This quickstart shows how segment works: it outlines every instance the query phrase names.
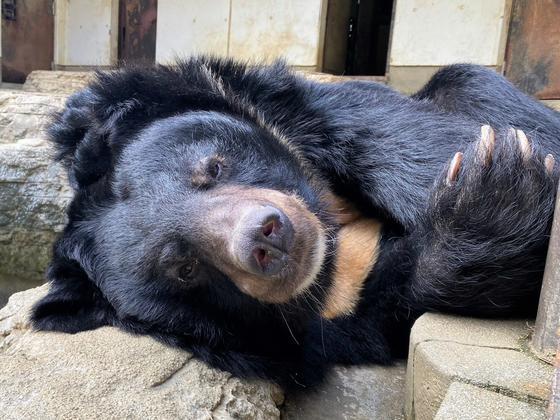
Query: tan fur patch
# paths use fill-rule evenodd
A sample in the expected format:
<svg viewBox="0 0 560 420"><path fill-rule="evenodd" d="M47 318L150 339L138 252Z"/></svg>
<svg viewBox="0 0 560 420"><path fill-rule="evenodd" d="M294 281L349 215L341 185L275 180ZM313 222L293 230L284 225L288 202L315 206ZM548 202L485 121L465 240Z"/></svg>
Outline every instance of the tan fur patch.
<svg viewBox="0 0 560 420"><path fill-rule="evenodd" d="M322 201L327 204L329 214L333 217L336 223L340 225L345 225L355 221L362 217L358 210L350 203L344 199L329 191L325 191L322 196Z"/></svg>
<svg viewBox="0 0 560 420"><path fill-rule="evenodd" d="M335 271L332 285L328 295L322 315L328 320L339 316L352 314L359 300L363 284L377 260L382 224L376 220L365 218L359 218L343 226L339 232L335 263Z"/></svg>

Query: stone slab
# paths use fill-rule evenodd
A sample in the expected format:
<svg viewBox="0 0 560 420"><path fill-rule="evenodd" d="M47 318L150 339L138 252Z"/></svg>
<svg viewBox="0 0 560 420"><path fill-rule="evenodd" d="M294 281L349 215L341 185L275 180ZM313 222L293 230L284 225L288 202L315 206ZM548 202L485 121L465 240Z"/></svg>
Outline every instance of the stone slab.
<svg viewBox="0 0 560 420"><path fill-rule="evenodd" d="M227 373L214 369L195 359L187 352L167 346L147 336L134 336L110 327L74 334L35 332L29 329L28 312L32 304L47 292L47 285L13 295L7 306L0 310L0 412L3 419L39 418L44 419L70 418L75 419L104 418L157 419L276 419L280 417L279 407L283 400L283 392L276 386L263 381L236 379Z"/></svg>
<svg viewBox="0 0 560 420"><path fill-rule="evenodd" d="M32 305L48 292L48 284L37 288L14 294L0 313L0 412L5 419L34 418L50 419L61 418L129 418L274 419L339 419L403 419L402 405L404 389L405 363L401 361L392 366L336 367L325 384L317 389L296 395L289 395L284 403L284 393L275 385L262 381L237 379L226 373L209 367L193 358L187 352L164 345L146 336L134 336L110 327L74 334L35 332L30 329L28 314Z"/></svg>
<svg viewBox="0 0 560 420"><path fill-rule="evenodd" d="M520 339L529 335L532 322L524 320L495 320L468 318L446 314L428 313L420 317L415 323L411 333L410 344L414 346L426 341L448 341L468 345L514 349L519 349Z"/></svg>

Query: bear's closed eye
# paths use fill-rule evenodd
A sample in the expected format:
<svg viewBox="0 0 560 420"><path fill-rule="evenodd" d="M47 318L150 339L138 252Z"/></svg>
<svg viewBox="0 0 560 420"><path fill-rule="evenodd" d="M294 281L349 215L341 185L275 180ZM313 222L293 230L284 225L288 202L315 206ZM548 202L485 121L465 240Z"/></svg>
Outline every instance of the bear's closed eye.
<svg viewBox="0 0 560 420"><path fill-rule="evenodd" d="M224 177L227 169L223 157L219 156L209 156L211 157L206 157L200 160L193 170L192 175L191 182L194 187L201 188L207 188L213 186L216 182Z"/></svg>

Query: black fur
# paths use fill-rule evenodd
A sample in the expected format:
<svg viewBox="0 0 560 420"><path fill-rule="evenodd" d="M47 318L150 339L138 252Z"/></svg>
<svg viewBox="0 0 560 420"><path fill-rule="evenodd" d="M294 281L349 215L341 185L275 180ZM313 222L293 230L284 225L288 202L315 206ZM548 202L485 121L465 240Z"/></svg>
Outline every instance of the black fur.
<svg viewBox="0 0 560 420"><path fill-rule="evenodd" d="M407 98L384 86L367 82L319 84L294 76L282 63L250 68L226 59L194 58L172 67L131 68L100 74L88 88L72 96L48 130L77 193L68 212L69 223L56 244L48 276L53 289L34 309L33 322L38 329L74 332L112 324L137 333L146 333L187 349L205 361L238 375L267 377L285 385L309 385L321 379L326 366L336 363L386 363L405 353L410 325L425 310L439 310L479 316L502 316L532 313L536 307L553 209L556 175L544 172L544 152L560 156L560 116L517 90L501 76L474 65L455 65L441 70L418 94ZM330 285L330 257L310 292L284 305L264 304L243 294L208 261L199 281L185 289L165 281L161 272L162 256L186 252L198 215L189 213L189 202L197 198L177 173L215 147L235 161L230 178L232 183L296 192L332 232L338 229L321 202L321 189L327 187L354 203L365 215L381 219L385 226L379 259L368 279L355 314L328 321L317 315ZM492 166L484 167L476 159L476 140L485 122L498 130ZM515 140L506 130L511 126L525 130L533 145L533 157L524 162ZM449 187L445 182L446 165L457 150L466 153L458 181ZM278 141L275 129L289 144Z"/></svg>

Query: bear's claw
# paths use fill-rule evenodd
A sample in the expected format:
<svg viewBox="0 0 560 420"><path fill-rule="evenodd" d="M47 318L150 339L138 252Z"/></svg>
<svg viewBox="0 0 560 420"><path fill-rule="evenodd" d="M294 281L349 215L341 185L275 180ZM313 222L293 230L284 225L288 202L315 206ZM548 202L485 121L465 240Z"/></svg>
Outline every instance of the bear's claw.
<svg viewBox="0 0 560 420"><path fill-rule="evenodd" d="M449 167L446 180L448 186L452 185L456 180L458 176L459 170L460 170L463 158L463 153L459 152L457 152L454 156L449 166Z"/></svg>
<svg viewBox="0 0 560 420"><path fill-rule="evenodd" d="M493 129L488 125L482 125L481 128L481 135L480 140L478 146L478 156L481 162L484 162L485 165L490 165L492 161L493 153L495 145L495 133Z"/></svg>
<svg viewBox="0 0 560 420"><path fill-rule="evenodd" d="M544 164L546 171L548 175L552 175L553 173L555 163L555 159L553 155L551 154L547 154L544 160Z"/></svg>
<svg viewBox="0 0 560 420"><path fill-rule="evenodd" d="M495 130L488 125L482 125L481 130L480 139L475 147L476 151L475 160L485 166L491 166L495 150L496 140ZM507 141L515 142L523 159L523 163L527 164L534 156L533 148L524 131L518 129L510 128L507 132ZM446 184L450 186L457 181L463 161L463 153L457 152L453 157L449 165L446 178ZM548 176L552 176L554 172L555 160L553 154L547 154L543 161L544 168Z"/></svg>
<svg viewBox="0 0 560 420"><path fill-rule="evenodd" d="M521 130L515 130L511 129L514 136L517 139L519 147L525 162L532 156L532 149L529 141L525 133Z"/></svg>

